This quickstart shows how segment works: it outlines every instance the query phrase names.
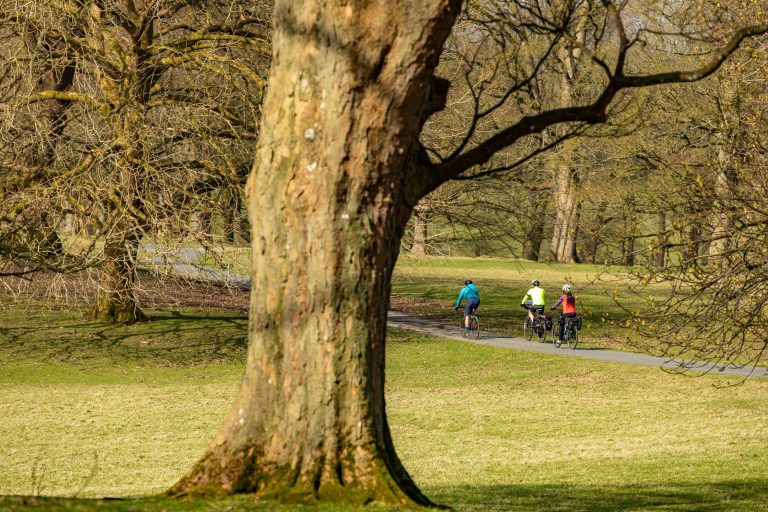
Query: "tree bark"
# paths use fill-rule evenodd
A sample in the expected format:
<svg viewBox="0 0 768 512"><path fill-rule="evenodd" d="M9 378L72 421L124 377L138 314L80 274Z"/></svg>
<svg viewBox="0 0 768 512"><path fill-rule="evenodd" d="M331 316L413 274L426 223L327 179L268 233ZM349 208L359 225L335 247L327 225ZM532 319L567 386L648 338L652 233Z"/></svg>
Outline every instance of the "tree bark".
<svg viewBox="0 0 768 512"><path fill-rule="evenodd" d="M529 213L525 221L525 238L522 250L522 258L531 261L539 261L541 244L544 237L544 226L546 201L544 201L542 192L533 188L528 188L529 209Z"/></svg>
<svg viewBox="0 0 768 512"><path fill-rule="evenodd" d="M571 120L603 122L607 105L621 87L659 83L667 76L631 77L619 76L599 98L595 115L578 109L555 110L532 125L511 130L425 172L410 172L428 166L418 140L436 83L433 74L440 50L458 12L460 0L366 2L362 0L277 0L274 7L273 58L255 162L248 181L248 206L252 229L252 291L246 371L233 406L205 455L170 491L174 494L243 492L281 496L340 499L412 506L429 504L407 474L395 453L387 423L384 396L384 349L387 303L392 272L405 224L418 200L441 183L487 158L521 132Z"/></svg>
<svg viewBox="0 0 768 512"><path fill-rule="evenodd" d="M730 159L724 147L721 146L718 151L718 166L719 170L714 188L715 199L711 215L711 241L707 249L709 266L713 267L725 264L730 247L730 239L729 234L733 229L734 221L738 214L737 210L733 206L734 189L738 183L736 172L732 169Z"/></svg>
<svg viewBox="0 0 768 512"><path fill-rule="evenodd" d="M97 300L87 315L91 319L106 322L132 323L147 320L147 316L140 309L136 299L135 284L138 259L138 248L145 228L142 198L144 193L143 184L146 180L136 162L140 162L140 142L134 139L133 144L129 144L124 154L116 159L121 178L109 195L112 199L107 204L106 222L109 227L104 235L105 242L100 271ZM125 120L124 126L130 126L130 122ZM129 129L128 134L139 133Z"/></svg>
<svg viewBox="0 0 768 512"><path fill-rule="evenodd" d="M241 243L248 240L246 232L247 230L247 224L242 213L243 200L242 199L241 191L233 187L229 187L226 192L229 197L224 209L225 229L225 237L227 242L234 243Z"/></svg>
<svg viewBox="0 0 768 512"><path fill-rule="evenodd" d="M384 397L384 346L390 281L401 238L411 212L420 197L419 176L410 172L417 163L418 138L439 53L460 4L453 0L362 2L277 0L272 64L268 90L256 156L247 187L253 252L248 356L244 378L230 413L201 461L169 491L173 494L253 493L283 497L389 503L410 506L430 504L411 480L394 451L386 417Z"/></svg>
<svg viewBox="0 0 768 512"><path fill-rule="evenodd" d="M109 181L105 204L106 214L104 233L105 243L101 267L97 301L89 313L90 317L100 321L130 323L147 320L147 316L141 311L136 300L135 283L138 259L138 247L148 223L146 203L150 178L148 173L145 131L147 125L146 118L153 85L157 79L156 73L148 63L149 52L155 33L153 27L154 21L149 18L141 31L137 31L130 47L130 67L118 78L106 73L100 76L100 89L112 105L122 105L109 116L115 149L112 167L114 178ZM107 15L101 5L94 5L89 14L90 33L101 33L100 24Z"/></svg>
<svg viewBox="0 0 768 512"><path fill-rule="evenodd" d="M553 232L551 251L553 260L557 262L574 262L578 216L577 183L577 171L563 165L558 165L553 169L554 175L553 185L555 192L556 215Z"/></svg>
<svg viewBox="0 0 768 512"><path fill-rule="evenodd" d="M413 217L414 222L413 227L413 234L414 238L411 252L418 255L427 255L428 253L427 239L428 233L428 220L429 206L419 204L415 207Z"/></svg>
<svg viewBox="0 0 768 512"><path fill-rule="evenodd" d="M571 147L566 144L560 155L553 155L552 164L553 182L556 210L556 215L551 246L552 259L557 262L576 262L576 239L578 215L578 202L577 198L578 170L573 168L570 157ZM577 73L577 67L581 54L581 50L578 46L570 50L563 48L558 52L558 58L565 68L559 79L559 105L564 106L573 104L573 91ZM580 27L578 31L578 39L584 39L584 28ZM558 127L555 131L563 129Z"/></svg>
<svg viewBox="0 0 768 512"><path fill-rule="evenodd" d="M123 237L109 237L105 243L103 259L101 267L97 299L87 316L94 320L105 322L133 323L148 320L138 305L135 294L136 263L139 240L134 234Z"/></svg>

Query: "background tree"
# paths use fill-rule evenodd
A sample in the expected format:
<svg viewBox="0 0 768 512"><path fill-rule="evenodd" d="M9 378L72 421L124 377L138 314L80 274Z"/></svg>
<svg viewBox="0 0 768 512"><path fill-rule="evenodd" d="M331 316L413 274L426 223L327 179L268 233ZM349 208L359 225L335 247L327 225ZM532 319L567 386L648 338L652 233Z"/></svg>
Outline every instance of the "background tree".
<svg viewBox="0 0 768 512"><path fill-rule="evenodd" d="M445 184L421 200L414 211L411 224L404 234L403 243L411 252L418 254L493 256L506 256L515 253L525 235L522 229L525 218L517 207L518 196L522 200L521 183L511 183L521 178L519 174L509 176L452 182Z"/></svg>
<svg viewBox="0 0 768 512"><path fill-rule="evenodd" d="M766 65L768 53L764 40L754 40L726 66L718 78L697 91L698 108L685 110L687 118L677 133L677 155L659 156L659 162L677 175L668 181L668 194L663 201L671 216L661 239L670 253L666 267L652 266L637 276L639 287L661 280L672 283L671 293L650 301L644 312L632 311L635 329L654 339L664 340L667 353L685 360L742 366L754 365L765 357L768 341L766 327L766 293L762 285L766 279L766 235L768 223L764 199L767 189L765 112L766 108Z"/></svg>
<svg viewBox="0 0 768 512"><path fill-rule="evenodd" d="M3 194L1 237L15 239L13 264L27 271L49 264L49 252L18 237L33 224L40 240L66 234L65 251L71 269L99 266L98 296L90 316L103 321L135 321L145 318L136 301L136 275L141 241L151 235L157 240L152 252L188 237L209 248L217 241L204 219L226 208L226 235L231 239L241 216L240 192L255 139L269 51L269 11L264 4L227 0L198 3L155 1L137 3L130 0L110 2L69 0L64 2L6 3L1 4L6 62L4 116L0 134L3 154L0 181Z"/></svg>

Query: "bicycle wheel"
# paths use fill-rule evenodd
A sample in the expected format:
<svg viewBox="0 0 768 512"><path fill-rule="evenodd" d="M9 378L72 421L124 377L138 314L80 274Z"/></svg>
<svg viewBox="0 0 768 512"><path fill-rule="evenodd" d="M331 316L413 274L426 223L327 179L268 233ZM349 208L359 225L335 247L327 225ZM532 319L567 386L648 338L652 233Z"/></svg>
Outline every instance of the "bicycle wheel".
<svg viewBox="0 0 768 512"><path fill-rule="evenodd" d="M561 344L562 346L562 342L560 339L560 332L561 328L559 324L559 323L554 326L552 331L553 333L553 343L556 348L560 348Z"/></svg>
<svg viewBox="0 0 768 512"><path fill-rule="evenodd" d="M569 326L570 334L568 340L568 346L571 350L575 349L578 343L578 331L575 326L575 322L571 322Z"/></svg>
<svg viewBox="0 0 768 512"><path fill-rule="evenodd" d="M523 326L523 335L526 339L530 341L532 338L533 334L532 325L532 321L530 317L526 316Z"/></svg>
<svg viewBox="0 0 768 512"><path fill-rule="evenodd" d="M471 318L470 323L470 335L475 339L479 339L480 332L479 329L479 320L477 316L473 315Z"/></svg>

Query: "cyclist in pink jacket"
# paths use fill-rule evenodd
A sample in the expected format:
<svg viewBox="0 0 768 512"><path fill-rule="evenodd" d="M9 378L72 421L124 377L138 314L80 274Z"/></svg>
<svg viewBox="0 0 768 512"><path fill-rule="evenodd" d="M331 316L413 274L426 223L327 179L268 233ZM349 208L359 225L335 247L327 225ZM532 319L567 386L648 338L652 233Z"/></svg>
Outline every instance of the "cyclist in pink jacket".
<svg viewBox="0 0 768 512"><path fill-rule="evenodd" d="M563 293L559 298L557 302L550 307L550 310L553 310L562 304L562 312L558 320L560 327L559 331L560 333L560 339L562 342L563 336L563 330L564 322L566 318L572 318L576 317L576 299L572 292L572 287L569 283L562 286Z"/></svg>

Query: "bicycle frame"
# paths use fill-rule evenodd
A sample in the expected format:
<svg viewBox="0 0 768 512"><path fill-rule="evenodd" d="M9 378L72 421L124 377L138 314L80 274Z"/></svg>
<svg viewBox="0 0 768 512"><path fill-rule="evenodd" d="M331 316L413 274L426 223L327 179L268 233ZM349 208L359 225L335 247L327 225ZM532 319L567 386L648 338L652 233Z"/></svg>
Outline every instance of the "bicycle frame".
<svg viewBox="0 0 768 512"><path fill-rule="evenodd" d="M528 311L523 329L524 331L524 335L529 341L532 340L534 333L540 342L546 340L546 328L545 324L546 318L542 310L538 307L532 311L533 307L529 306L527 309ZM530 327L528 323L530 320Z"/></svg>
<svg viewBox="0 0 768 512"><path fill-rule="evenodd" d="M477 316L477 311L475 307L470 310L470 315L466 315L462 313L462 317L461 324L462 328L467 329L467 322L469 326L469 332L474 339L479 339L479 320ZM466 334L465 337L469 337Z"/></svg>
<svg viewBox="0 0 768 512"><path fill-rule="evenodd" d="M562 318L562 315L558 322L560 325L558 327L559 331L557 334L553 332L553 342L556 348L559 348L563 343L567 344L570 349L575 349L578 343L577 321L577 317Z"/></svg>

